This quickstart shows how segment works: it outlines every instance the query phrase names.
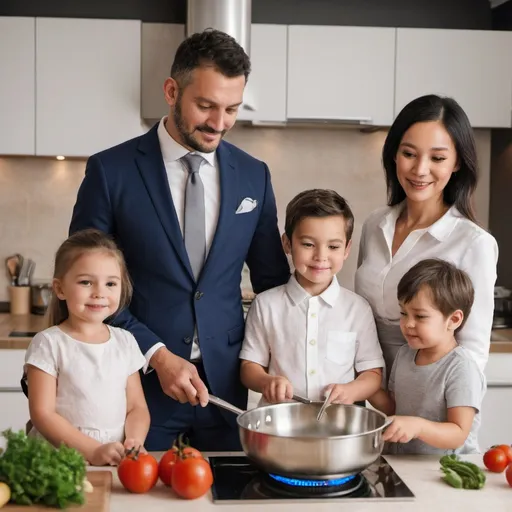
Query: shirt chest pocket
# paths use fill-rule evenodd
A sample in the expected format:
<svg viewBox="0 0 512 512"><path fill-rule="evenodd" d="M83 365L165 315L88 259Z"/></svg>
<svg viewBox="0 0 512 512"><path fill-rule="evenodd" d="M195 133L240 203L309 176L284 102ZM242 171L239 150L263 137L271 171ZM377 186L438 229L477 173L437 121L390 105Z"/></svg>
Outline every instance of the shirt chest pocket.
<svg viewBox="0 0 512 512"><path fill-rule="evenodd" d="M355 360L356 340L356 332L340 331L328 331L327 335L326 356L327 359L332 362L339 365L353 365Z"/></svg>

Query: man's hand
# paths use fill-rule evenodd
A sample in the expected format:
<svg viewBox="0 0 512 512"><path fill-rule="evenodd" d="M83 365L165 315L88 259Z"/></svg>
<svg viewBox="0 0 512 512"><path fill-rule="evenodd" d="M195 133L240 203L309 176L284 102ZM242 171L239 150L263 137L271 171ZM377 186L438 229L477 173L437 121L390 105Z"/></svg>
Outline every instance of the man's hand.
<svg viewBox="0 0 512 512"><path fill-rule="evenodd" d="M266 382L262 389L262 394L265 400L270 403L278 403L283 402L287 400L291 400L293 395L293 387L291 383L284 377L280 376L271 376Z"/></svg>
<svg viewBox="0 0 512 512"><path fill-rule="evenodd" d="M385 441L399 443L406 443L420 436L422 428L422 419L417 417L409 416L392 416L390 417L393 421L389 427L384 431L382 439Z"/></svg>
<svg viewBox="0 0 512 512"><path fill-rule="evenodd" d="M193 405L199 404L204 407L208 404L208 391L205 385L199 376L195 366L184 359L171 353L168 349L162 347L154 353L149 363L157 373L162 389L167 395L181 403L185 403L189 402Z"/></svg>

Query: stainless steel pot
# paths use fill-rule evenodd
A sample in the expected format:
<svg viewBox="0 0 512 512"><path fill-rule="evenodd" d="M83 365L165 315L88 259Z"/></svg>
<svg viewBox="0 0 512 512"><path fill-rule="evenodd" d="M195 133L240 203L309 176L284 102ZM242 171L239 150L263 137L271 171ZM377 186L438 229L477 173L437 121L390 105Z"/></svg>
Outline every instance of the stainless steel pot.
<svg viewBox="0 0 512 512"><path fill-rule="evenodd" d="M383 450L382 432L391 423L385 415L378 411L354 405L331 404L326 410L320 421L316 419L323 402L299 403L285 403L260 407L247 411L243 411L220 399L210 396L210 402L238 414L237 421L242 447L247 456L265 472L296 478L323 479L333 479L360 473L379 458Z"/></svg>

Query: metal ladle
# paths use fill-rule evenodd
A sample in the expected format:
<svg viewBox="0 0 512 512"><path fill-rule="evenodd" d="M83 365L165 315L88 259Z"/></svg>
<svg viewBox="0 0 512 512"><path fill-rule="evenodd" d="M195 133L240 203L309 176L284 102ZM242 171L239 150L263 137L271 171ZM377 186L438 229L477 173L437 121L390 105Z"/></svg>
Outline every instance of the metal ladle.
<svg viewBox="0 0 512 512"><path fill-rule="evenodd" d="M316 421L320 421L327 407L331 404L330 399L334 389L333 387L325 399L321 407L316 419L318 420Z"/></svg>

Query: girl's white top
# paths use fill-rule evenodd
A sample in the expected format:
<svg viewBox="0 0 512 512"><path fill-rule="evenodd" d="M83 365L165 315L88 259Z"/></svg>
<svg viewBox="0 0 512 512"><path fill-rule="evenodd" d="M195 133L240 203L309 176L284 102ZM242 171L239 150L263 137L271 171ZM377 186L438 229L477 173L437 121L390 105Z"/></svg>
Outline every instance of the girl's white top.
<svg viewBox="0 0 512 512"><path fill-rule="evenodd" d="M128 377L143 367L146 361L133 335L124 329L108 326L110 337L108 341L98 344L88 343L76 340L65 333L56 325L37 334L32 340L25 356L25 363L35 366L57 379L56 412L84 433L102 443L124 441L124 427L127 411L126 389Z"/></svg>

